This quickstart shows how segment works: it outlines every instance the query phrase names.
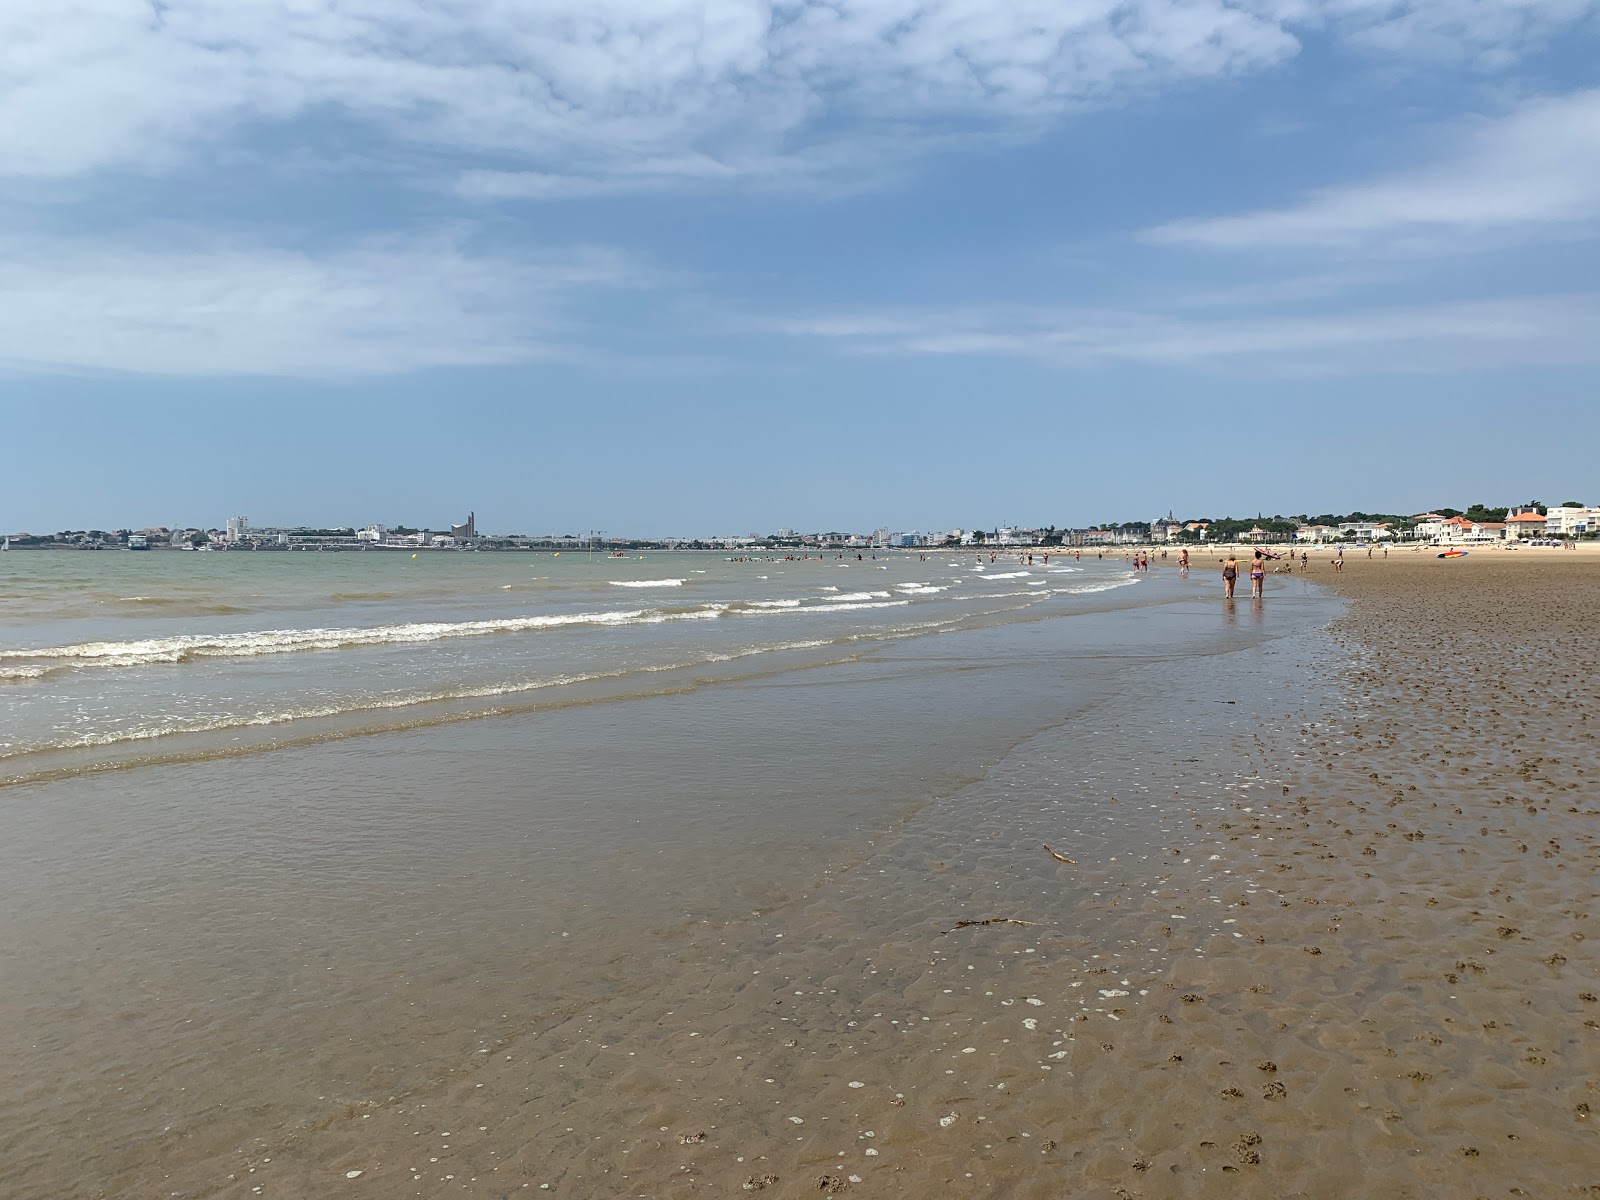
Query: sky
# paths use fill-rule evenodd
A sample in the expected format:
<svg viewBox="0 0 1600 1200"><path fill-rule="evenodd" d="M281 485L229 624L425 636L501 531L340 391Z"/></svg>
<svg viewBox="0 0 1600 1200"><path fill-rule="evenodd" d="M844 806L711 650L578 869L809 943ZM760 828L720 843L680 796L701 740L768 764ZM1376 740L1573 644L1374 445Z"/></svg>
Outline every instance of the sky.
<svg viewBox="0 0 1600 1200"><path fill-rule="evenodd" d="M490 532L670 535L890 527L898 530L1231 515L1388 511L1600 497L1600 0L539 0L6 0L0 17L0 532L175 524L445 525L472 510Z"/></svg>

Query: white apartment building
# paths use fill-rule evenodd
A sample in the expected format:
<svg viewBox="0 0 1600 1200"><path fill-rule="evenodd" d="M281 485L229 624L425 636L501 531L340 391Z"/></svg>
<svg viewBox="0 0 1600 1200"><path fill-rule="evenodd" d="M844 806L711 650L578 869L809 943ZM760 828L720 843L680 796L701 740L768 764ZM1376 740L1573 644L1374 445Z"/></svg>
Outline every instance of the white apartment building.
<svg viewBox="0 0 1600 1200"><path fill-rule="evenodd" d="M1413 537L1418 540L1432 542L1444 537L1447 531L1447 519L1438 513L1424 513L1412 518L1415 523Z"/></svg>
<svg viewBox="0 0 1600 1200"><path fill-rule="evenodd" d="M1394 538L1393 532L1387 522L1343 522L1338 527L1338 534L1342 537L1354 537L1361 540L1377 540Z"/></svg>
<svg viewBox="0 0 1600 1200"><path fill-rule="evenodd" d="M249 518L242 516L228 518L226 523L225 540L229 543L236 543L243 540L249 529Z"/></svg>
<svg viewBox="0 0 1600 1200"><path fill-rule="evenodd" d="M1545 531L1547 536L1561 538L1573 538L1600 530L1600 507L1564 508L1551 507L1547 513Z"/></svg>

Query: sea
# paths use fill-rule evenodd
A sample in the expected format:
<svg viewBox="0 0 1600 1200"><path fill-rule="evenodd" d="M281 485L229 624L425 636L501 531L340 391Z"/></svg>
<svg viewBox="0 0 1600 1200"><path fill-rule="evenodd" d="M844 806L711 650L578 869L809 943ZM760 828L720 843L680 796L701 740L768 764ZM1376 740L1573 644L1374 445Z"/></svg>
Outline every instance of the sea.
<svg viewBox="0 0 1600 1200"><path fill-rule="evenodd" d="M566 1021L623 997L701 996L708 967L758 975L773 947L798 948L822 899L855 888L863 913L903 910L898 926L990 913L1006 860L1064 842L1071 857L1143 854L1169 833L1170 813L1129 798L1164 795L1163 768L1226 778L1228 745L1249 715L1286 702L1299 652L1339 607L1304 579L1272 577L1265 601L1223 603L1215 569L1136 571L1124 555L1034 551L735 557L719 553L230 553L15 551L0 557L0 1196L254 1195L272 1160L387 1106L422 1103ZM896 944L868 918L830 931L829 944ZM604 1123L608 1094L562 1076L570 1103ZM573 1180L567 1195L614 1194ZM990 849L963 857L967 834Z"/></svg>

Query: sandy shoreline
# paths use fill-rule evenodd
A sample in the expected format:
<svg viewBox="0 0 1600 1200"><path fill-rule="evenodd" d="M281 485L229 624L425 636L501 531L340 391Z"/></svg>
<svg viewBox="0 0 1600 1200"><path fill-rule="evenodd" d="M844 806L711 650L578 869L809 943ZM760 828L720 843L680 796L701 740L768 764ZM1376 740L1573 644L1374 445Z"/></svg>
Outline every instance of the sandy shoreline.
<svg viewBox="0 0 1600 1200"><path fill-rule="evenodd" d="M1393 1197L1582 1195L1600 1192L1600 1155L1590 1110L1600 1106L1600 898L1596 898L1600 561L1553 550L1477 555L1450 563L1401 552L1313 576L1351 600L1331 637L1227 657L1181 681L1150 665L1147 685L1173 689L1167 724L1141 726L1142 697L1130 694L1053 738L1039 737L970 792L931 809L892 844L808 897L735 927L694 929L661 950L660 986L625 979L598 1004L540 1015L535 1032L493 1047L430 1092L353 1103L318 1127L259 1147L185 1151L182 1166L121 1196L616 1196ZM1098 775L1079 770L1085 736L1101 739ZM1301 580L1272 580L1266 604L1289 603ZM1038 848L1047 836L1079 862L1060 865Z"/></svg>

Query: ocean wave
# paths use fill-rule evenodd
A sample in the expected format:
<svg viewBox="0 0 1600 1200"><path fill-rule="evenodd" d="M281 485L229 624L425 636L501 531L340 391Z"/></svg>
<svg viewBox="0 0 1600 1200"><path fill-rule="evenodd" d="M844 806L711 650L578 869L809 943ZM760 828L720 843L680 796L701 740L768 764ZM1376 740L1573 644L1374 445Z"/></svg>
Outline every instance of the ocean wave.
<svg viewBox="0 0 1600 1200"><path fill-rule="evenodd" d="M991 580L998 580L1020 578L1031 576L1032 572L1026 571L1011 572L991 574L986 574L985 578Z"/></svg>
<svg viewBox="0 0 1600 1200"><path fill-rule="evenodd" d="M25 650L0 651L0 670L10 669L6 661L36 667L40 660L82 666L118 667L183 662L196 659L250 657L306 651L431 642L445 639L580 625L614 625L667 619L667 615L639 609L459 622L421 622L364 627L267 630L225 634L197 634L114 642L81 643Z"/></svg>
<svg viewBox="0 0 1600 1200"><path fill-rule="evenodd" d="M233 615L254 611L250 608L224 603L206 603L179 597L118 597L114 603L133 607L137 613L148 609L158 609L161 616Z"/></svg>
<svg viewBox="0 0 1600 1200"><path fill-rule="evenodd" d="M791 611L802 614L825 613L901 607L911 604L910 599L863 602L847 602L841 597L839 601L803 607Z"/></svg>
<svg viewBox="0 0 1600 1200"><path fill-rule="evenodd" d="M772 599L770 600L757 600L743 602L745 607L763 609L791 609L800 607L803 602L799 599Z"/></svg>
<svg viewBox="0 0 1600 1200"><path fill-rule="evenodd" d="M768 653L813 649L854 640L861 634L841 639L803 639L703 655L690 660L531 680L380 695L357 695L340 702L247 714L221 713L93 733L28 745L0 746L0 761L42 752L90 749L145 742L165 737L212 733L233 729L264 728L301 721L344 717L364 712L378 713L440 703L508 698L566 686L717 665Z"/></svg>
<svg viewBox="0 0 1600 1200"><path fill-rule="evenodd" d="M309 651L324 651L430 643L454 639L589 626L598 627L713 620L742 610L728 602L680 608L616 610L456 622L416 622L365 627L286 629L214 634L190 634L123 641L106 641L0 651L0 679L16 682L35 680L64 668L120 668L182 663L216 659L244 659ZM764 613L839 612L909 604L910 599L890 600L888 591L829 597L830 602L806 607L781 601L747 605L745 610Z"/></svg>
<svg viewBox="0 0 1600 1200"><path fill-rule="evenodd" d="M1052 595L1063 594L1076 595L1097 593L1139 583L1140 579L1131 575L1119 579L1098 583L1088 583L1072 587L1051 590Z"/></svg>
<svg viewBox="0 0 1600 1200"><path fill-rule="evenodd" d="M682 578L674 579L642 580L613 580L609 581L612 586L632 588L680 587L685 584L686 580Z"/></svg>

